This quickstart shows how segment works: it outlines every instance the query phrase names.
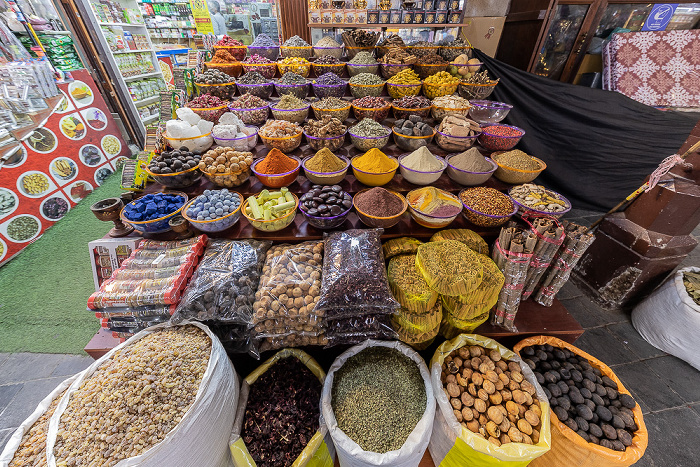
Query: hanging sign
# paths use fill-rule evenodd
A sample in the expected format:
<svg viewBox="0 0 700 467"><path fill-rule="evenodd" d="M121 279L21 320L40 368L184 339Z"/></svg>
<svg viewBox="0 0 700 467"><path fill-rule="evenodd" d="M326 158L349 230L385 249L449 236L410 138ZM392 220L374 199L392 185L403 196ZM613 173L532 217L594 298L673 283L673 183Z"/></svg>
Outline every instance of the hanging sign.
<svg viewBox="0 0 700 467"><path fill-rule="evenodd" d="M205 0L189 0L190 5L193 17L194 17L197 31L201 34L214 34L213 26L207 4Z"/></svg>
<svg viewBox="0 0 700 467"><path fill-rule="evenodd" d="M669 23L679 4L655 4L648 16L641 30L644 31L664 31Z"/></svg>

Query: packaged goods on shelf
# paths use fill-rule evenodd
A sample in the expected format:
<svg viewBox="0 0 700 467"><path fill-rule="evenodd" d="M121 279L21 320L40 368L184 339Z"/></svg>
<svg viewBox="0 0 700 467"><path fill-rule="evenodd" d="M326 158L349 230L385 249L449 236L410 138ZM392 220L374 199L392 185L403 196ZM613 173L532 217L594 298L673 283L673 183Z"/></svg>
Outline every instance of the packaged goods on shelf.
<svg viewBox="0 0 700 467"><path fill-rule="evenodd" d="M203 235L192 239L169 242L165 241L143 240L129 258L124 261L119 269L115 271L111 278L103 283L98 291L92 294L88 300L88 308L95 310L125 306L168 305L177 304L190 276L197 264L207 242L207 237ZM161 269L159 268L170 268L171 275L157 278L131 279L136 270Z"/></svg>
<svg viewBox="0 0 700 467"><path fill-rule="evenodd" d="M137 248L141 238L112 238L108 239L101 239L89 242L88 247L92 261L91 263L95 287L95 291L99 290L101 284L112 276L113 272L119 268L126 259L130 257L133 251Z"/></svg>

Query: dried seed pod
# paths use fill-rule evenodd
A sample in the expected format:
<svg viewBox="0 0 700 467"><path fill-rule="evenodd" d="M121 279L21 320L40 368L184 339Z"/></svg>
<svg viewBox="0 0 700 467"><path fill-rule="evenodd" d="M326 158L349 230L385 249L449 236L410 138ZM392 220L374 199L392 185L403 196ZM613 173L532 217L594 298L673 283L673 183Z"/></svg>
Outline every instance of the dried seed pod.
<svg viewBox="0 0 700 467"><path fill-rule="evenodd" d="M476 399L474 402L474 409L476 409L479 413L483 413L486 412L487 408L486 402L481 399Z"/></svg>
<svg viewBox="0 0 700 467"><path fill-rule="evenodd" d="M523 443L530 445L532 445L534 444L532 438L528 435L524 433L522 433Z"/></svg>
<svg viewBox="0 0 700 467"><path fill-rule="evenodd" d="M503 422L504 418L504 417L502 413L497 407L498 406L490 406L487 410L487 414L488 418L496 424L499 425Z"/></svg>
<svg viewBox="0 0 700 467"><path fill-rule="evenodd" d="M448 374L447 376L446 374L445 381L443 381L447 384L455 384L457 383L456 376L452 374Z"/></svg>
<svg viewBox="0 0 700 467"><path fill-rule="evenodd" d="M483 381L483 385L482 389L488 394L493 394L496 390L494 383L488 380Z"/></svg>
<svg viewBox="0 0 700 467"><path fill-rule="evenodd" d="M511 424L510 420L507 419L509 418L504 418L502 422L499 426L499 428L502 432L503 433L507 433L510 428Z"/></svg>
<svg viewBox="0 0 700 467"><path fill-rule="evenodd" d="M495 387L497 391L499 391L503 390L505 386L503 382L499 379L499 380L495 382Z"/></svg>
<svg viewBox="0 0 700 467"><path fill-rule="evenodd" d="M502 433L499 439L502 445L510 443L511 441L510 439L506 433L502 432Z"/></svg>
<svg viewBox="0 0 700 467"><path fill-rule="evenodd" d="M454 357L453 360L454 364L461 368L463 365L463 361L462 359L458 357Z"/></svg>
<svg viewBox="0 0 700 467"><path fill-rule="evenodd" d="M534 444L540 443L539 442L540 432L536 429L533 428L533 431L531 435L532 440Z"/></svg>
<svg viewBox="0 0 700 467"><path fill-rule="evenodd" d="M518 406L515 402L511 401L507 401L509 402L506 402L506 409L508 413L513 415L517 415L519 414L519 410Z"/></svg>
<svg viewBox="0 0 700 467"><path fill-rule="evenodd" d="M534 413L539 417L543 416L542 415L541 407L540 406L538 402L534 402L529 408L528 410L532 411Z"/></svg>
<svg viewBox="0 0 700 467"><path fill-rule="evenodd" d="M490 395L489 394L489 399L490 403L497 406L501 404L503 401L500 392L496 392Z"/></svg>
<svg viewBox="0 0 700 467"><path fill-rule="evenodd" d="M514 390L512 394L513 396L513 400L518 404L522 404L526 403L527 399L527 398L524 392L520 390Z"/></svg>
<svg viewBox="0 0 700 467"><path fill-rule="evenodd" d="M448 383L446 387L448 393L450 397L454 398L455 397L459 397L460 395L460 390L459 386L455 383Z"/></svg>
<svg viewBox="0 0 700 467"><path fill-rule="evenodd" d="M519 419L517 423L517 427L520 432L528 435L532 433L532 427L526 419L522 418L520 419Z"/></svg>
<svg viewBox="0 0 700 467"><path fill-rule="evenodd" d="M481 374L484 375L489 371L489 365L485 362L484 362L482 358L482 363L480 364L478 369Z"/></svg>
<svg viewBox="0 0 700 467"><path fill-rule="evenodd" d="M501 442L497 439L491 436L488 439L488 441L495 445L499 447L501 446Z"/></svg>
<svg viewBox="0 0 700 467"><path fill-rule="evenodd" d="M463 420L463 418L461 410L456 410L456 408L453 412L457 420L457 421L461 423Z"/></svg>
<svg viewBox="0 0 700 467"><path fill-rule="evenodd" d="M477 370L478 370L479 366L482 362L480 358L478 357L473 357L471 360L471 365L472 369Z"/></svg>
<svg viewBox="0 0 700 467"><path fill-rule="evenodd" d="M477 386L481 386L483 383L483 377L480 373L474 372L471 377L472 382Z"/></svg>
<svg viewBox="0 0 700 467"><path fill-rule="evenodd" d="M522 418L527 410L525 406L523 405L518 404L519 414L518 413L519 418Z"/></svg>
<svg viewBox="0 0 700 467"><path fill-rule="evenodd" d="M498 375L501 382L505 385L509 384L510 380L510 379L506 373L502 373Z"/></svg>
<svg viewBox="0 0 700 467"><path fill-rule="evenodd" d="M500 393L503 399L503 401L507 402L512 400L512 393L510 390L504 389L505 390L501 390Z"/></svg>
<svg viewBox="0 0 700 467"><path fill-rule="evenodd" d="M466 368L465 366L462 371L462 376L463 378L468 380L470 379L473 372L474 371L470 368Z"/></svg>
<svg viewBox="0 0 700 467"><path fill-rule="evenodd" d="M534 426L538 426L540 422L540 417L531 410L527 410L524 415L525 421L526 419L528 423L534 427Z"/></svg>
<svg viewBox="0 0 700 467"><path fill-rule="evenodd" d="M469 353L469 349L466 347L462 347L457 350L459 357L463 360L468 360L471 358Z"/></svg>
<svg viewBox="0 0 700 467"><path fill-rule="evenodd" d="M493 421L488 421L486 424L486 430L488 434L496 438L500 436L501 432L497 424Z"/></svg>
<svg viewBox="0 0 700 467"><path fill-rule="evenodd" d="M502 360L496 362L497 369L498 368L505 372L508 368L508 364L506 361Z"/></svg>
<svg viewBox="0 0 700 467"><path fill-rule="evenodd" d="M499 377L497 373L492 370L488 371L484 373L484 378L489 381L495 384L498 380L499 382Z"/></svg>
<svg viewBox="0 0 700 467"><path fill-rule="evenodd" d="M508 417L508 419L511 423L512 424L516 424L518 419L518 416L513 414L509 413L507 417Z"/></svg>
<svg viewBox="0 0 700 467"><path fill-rule="evenodd" d="M474 397L472 396L467 392L463 392L460 397L463 405L467 407L472 407L474 404Z"/></svg>
<svg viewBox="0 0 700 467"><path fill-rule="evenodd" d="M495 349L494 349L489 352L489 354L490 358L495 362L501 361L502 357L499 351Z"/></svg>
<svg viewBox="0 0 700 467"><path fill-rule="evenodd" d="M449 363L448 361L447 368L449 373L454 374L458 373L460 368L452 361L450 361Z"/></svg>
<svg viewBox="0 0 700 467"><path fill-rule="evenodd" d="M511 426L507 434L512 441L517 443L522 442L523 438L521 433L515 426Z"/></svg>
<svg viewBox="0 0 700 467"><path fill-rule="evenodd" d="M479 389L477 394L478 398L484 401L486 401L490 398L487 396L489 396L488 392L485 389L481 388L483 389Z"/></svg>
<svg viewBox="0 0 700 467"><path fill-rule="evenodd" d="M511 380L508 385L508 389L511 391L520 390L520 384L511 379Z"/></svg>
<svg viewBox="0 0 700 467"><path fill-rule="evenodd" d="M468 422L467 423L467 428L471 431L475 433L478 433L480 426L478 420L472 420Z"/></svg>
<svg viewBox="0 0 700 467"><path fill-rule="evenodd" d="M450 400L451 406L452 404L453 409L457 410L461 410L462 406L461 400L458 398L453 398Z"/></svg>
<svg viewBox="0 0 700 467"><path fill-rule="evenodd" d="M463 407L461 411L462 419L465 421L470 421L474 419L473 413L471 408L467 407Z"/></svg>
<svg viewBox="0 0 700 467"><path fill-rule="evenodd" d="M468 386L467 390L469 394L475 397L476 397L478 392L478 388L474 383L470 383Z"/></svg>
<svg viewBox="0 0 700 467"><path fill-rule="evenodd" d="M508 363L508 369L512 372L521 372L521 370L520 366L517 362L511 361L509 362Z"/></svg>
<svg viewBox="0 0 700 467"><path fill-rule="evenodd" d="M480 414L478 418L479 423L482 427L486 425L488 423L488 419L487 418L484 414Z"/></svg>
<svg viewBox="0 0 700 467"><path fill-rule="evenodd" d="M535 396L536 392L536 388L529 381L525 380L524 379L521 383L521 389L526 392L532 396Z"/></svg>
<svg viewBox="0 0 700 467"><path fill-rule="evenodd" d="M464 378L461 374L459 374L459 373L455 375L456 379L456 385L457 383L460 387L460 391L462 391L468 386L469 382L468 380Z"/></svg>
<svg viewBox="0 0 700 467"><path fill-rule="evenodd" d="M533 404L533 398L529 393L525 392L524 393L524 394L526 398L525 405L527 405L528 406Z"/></svg>
<svg viewBox="0 0 700 467"><path fill-rule="evenodd" d="M469 346L469 352L472 358L473 357L478 357L483 354L483 350L482 347L474 345L475 346Z"/></svg>
<svg viewBox="0 0 700 467"><path fill-rule="evenodd" d="M510 378L514 381L518 383L521 383L523 380L524 379L522 373L519 371L511 371Z"/></svg>

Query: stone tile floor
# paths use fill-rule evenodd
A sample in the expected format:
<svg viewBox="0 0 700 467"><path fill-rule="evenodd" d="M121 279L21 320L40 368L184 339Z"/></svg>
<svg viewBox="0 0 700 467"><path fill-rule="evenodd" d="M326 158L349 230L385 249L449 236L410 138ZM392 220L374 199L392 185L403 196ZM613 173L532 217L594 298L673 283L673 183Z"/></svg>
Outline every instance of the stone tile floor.
<svg viewBox="0 0 700 467"><path fill-rule="evenodd" d="M700 425L700 373L688 364L655 348L642 339L632 325L628 313L604 310L582 294L575 286L569 283L560 291L559 298L586 331L575 345L609 365L633 394L642 408L649 436L649 445L645 455L636 465L647 467L697 467L700 463L700 443L697 438ZM93 361L86 356L18 353L19 354L0 354L0 451L19 424L32 413L36 406L63 379L84 369ZM589 224L597 219L601 214L589 211L580 211L569 217L578 222ZM681 266L700 264L700 249L695 249ZM700 227L693 235L700 235Z"/></svg>

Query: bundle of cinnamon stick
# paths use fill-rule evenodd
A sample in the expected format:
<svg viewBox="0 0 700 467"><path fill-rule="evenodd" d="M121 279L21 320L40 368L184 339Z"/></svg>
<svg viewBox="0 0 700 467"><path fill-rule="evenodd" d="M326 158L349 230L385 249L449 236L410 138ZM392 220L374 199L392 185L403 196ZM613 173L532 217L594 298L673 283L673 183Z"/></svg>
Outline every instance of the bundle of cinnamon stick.
<svg viewBox="0 0 700 467"><path fill-rule="evenodd" d="M535 301L540 304L546 306L551 306L554 298L563 285L566 283L570 276L572 270L588 247L592 244L595 238L594 234L590 232L588 228L574 223L563 221L565 232L564 242L557 255L536 296Z"/></svg>
<svg viewBox="0 0 700 467"><path fill-rule="evenodd" d="M533 252L533 255L527 271L527 276L522 294L522 300L529 298L539 284L541 279L549 267L552 261L559 249L564 239L564 230L563 225L554 218L546 217L539 217L532 220L531 227L537 238L537 243Z"/></svg>
<svg viewBox="0 0 700 467"><path fill-rule="evenodd" d="M504 273L505 283L500 293L493 318L492 323L511 331L515 332L514 320L521 300L522 293L527 277L527 273L533 252L537 244L537 237L533 232L518 227L510 226L502 229L498 239L494 246L492 257L499 269Z"/></svg>

